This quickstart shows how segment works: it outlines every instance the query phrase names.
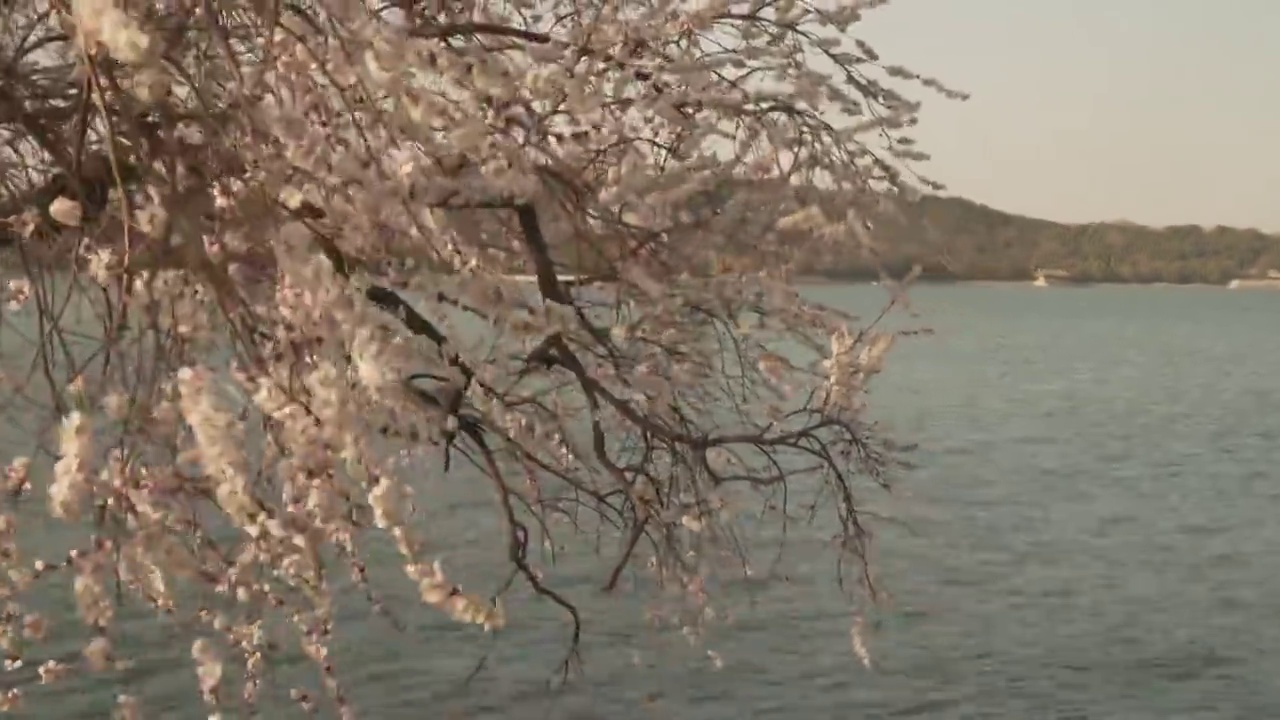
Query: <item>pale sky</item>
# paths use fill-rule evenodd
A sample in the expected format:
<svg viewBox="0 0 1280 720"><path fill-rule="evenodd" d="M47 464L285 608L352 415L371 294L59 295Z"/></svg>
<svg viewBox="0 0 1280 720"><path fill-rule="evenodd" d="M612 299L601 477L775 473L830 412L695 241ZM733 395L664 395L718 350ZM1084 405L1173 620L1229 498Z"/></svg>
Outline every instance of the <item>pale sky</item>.
<svg viewBox="0 0 1280 720"><path fill-rule="evenodd" d="M965 104L919 93L912 95L925 102L916 139L934 158L922 169L948 186L948 191L1009 211L1068 222L1123 220L1155 225L1188 224L1249 226L1280 233L1280 0L894 0L887 6L868 12L859 32L888 62L901 64L973 95Z"/></svg>

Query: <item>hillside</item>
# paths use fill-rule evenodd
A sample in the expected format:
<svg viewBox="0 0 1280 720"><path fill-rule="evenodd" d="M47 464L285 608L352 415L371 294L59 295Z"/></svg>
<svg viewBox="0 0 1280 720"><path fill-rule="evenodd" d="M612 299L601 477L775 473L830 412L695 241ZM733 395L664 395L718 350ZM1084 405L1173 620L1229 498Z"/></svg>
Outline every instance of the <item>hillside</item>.
<svg viewBox="0 0 1280 720"><path fill-rule="evenodd" d="M893 275L904 273L915 263L923 265L926 278L966 280L1029 280L1036 268L1061 270L1075 280L1087 282L1151 282L1224 284L1235 278L1263 276L1270 269L1280 269L1280 237L1256 230L1220 227L1178 226L1155 228L1124 222L1073 225L1010 214L962 198L928 196L896 213L875 223L883 260ZM835 278L875 277L874 265L856 252L820 267L800 267L801 272Z"/></svg>
<svg viewBox="0 0 1280 720"><path fill-rule="evenodd" d="M881 264L892 276L903 276L916 264L923 266L925 280L1031 280L1036 269L1054 270L1081 282L1225 284L1236 278L1264 277L1270 270L1280 270L1280 237L1251 229L1191 226L1149 227L1127 222L1068 224L1011 214L959 197L928 196L875 219L875 237ZM797 273L834 279L873 279L879 277L877 265L852 241L848 251L810 252L802 235L793 235L782 242ZM745 192L741 187L709 197L704 211L731 201L752 205L759 232L743 232L741 246L734 252L733 265L740 268L786 261L760 254L759 236L768 233L777 205L769 201L759 202L760 196L778 197L777 189L758 188ZM557 248L563 270L591 272L589 257L605 248L565 247ZM0 249L17 240L12 231L0 224ZM517 252L508 259L512 272L528 272ZM561 244L555 238L573 236L567 228L549 228L553 246ZM840 203L832 197L815 198L830 210L840 211ZM706 259L708 272L714 261Z"/></svg>

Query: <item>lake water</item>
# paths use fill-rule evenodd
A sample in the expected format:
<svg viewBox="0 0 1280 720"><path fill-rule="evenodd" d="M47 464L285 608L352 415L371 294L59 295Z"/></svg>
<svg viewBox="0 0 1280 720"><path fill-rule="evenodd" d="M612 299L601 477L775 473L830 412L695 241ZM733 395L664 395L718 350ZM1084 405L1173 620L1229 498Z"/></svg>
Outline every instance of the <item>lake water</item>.
<svg viewBox="0 0 1280 720"><path fill-rule="evenodd" d="M713 631L703 647L691 647L674 631L646 631L641 603L632 597L601 598L596 590L606 569L579 552L552 574L558 587L582 605L587 621L582 677L558 694L544 690L564 648L565 626L555 611L535 604L513 602L511 627L493 641L425 612L410 613L408 631L395 630L356 604L344 610L336 664L364 718L677 718L684 720L759 718L905 718L1208 719L1280 717L1280 295L1205 288L1101 287L1082 289L963 285L920 287L911 292L918 319L897 322L930 326L936 334L903 342L873 392L874 411L897 439L921 444L895 498L875 502L906 525L881 527L877 560L880 582L893 596L870 617L873 668L862 668L850 649L848 605L831 585L831 560L816 553L821 533L799 537L788 552L787 580L725 587L720 595L734 621ZM140 665L126 679L152 696L149 717L205 717L195 705L188 646L155 626L137 623L124 631ZM496 557L489 499L430 479L428 526L451 566L467 574ZM106 687L73 683L44 705L40 717L105 717ZM876 287L825 286L811 294L846 309L871 313L884 296ZM487 651L487 665L468 688L460 684ZM408 589L390 583L391 601L409 602ZM296 711L284 707L266 717L293 717ZM707 647L719 654L724 666L709 661Z"/></svg>

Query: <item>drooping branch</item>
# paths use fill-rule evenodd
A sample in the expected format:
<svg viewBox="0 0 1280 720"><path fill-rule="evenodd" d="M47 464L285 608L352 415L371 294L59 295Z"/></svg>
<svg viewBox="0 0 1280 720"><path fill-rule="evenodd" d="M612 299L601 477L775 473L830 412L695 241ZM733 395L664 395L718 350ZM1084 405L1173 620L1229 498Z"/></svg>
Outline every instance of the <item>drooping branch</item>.
<svg viewBox="0 0 1280 720"><path fill-rule="evenodd" d="M465 8L403 3L404 23L392 24L357 3L192 1L141 11L127 3L93 18L77 3L58 19L94 43L47 46L56 71L27 73L0 121L36 159L15 186L43 186L59 173L76 180L80 161L104 152L113 177L87 189L61 184L20 203L45 207L54 192L79 201L89 222L57 230L83 257L87 292L119 331L110 366L73 393L53 371L46 382L80 411L58 407L60 467L50 491L68 528L112 540L71 564L79 586L120 577L116 599L182 603L146 581L156 573L213 591L196 619L235 617L231 627L194 623L190 634L210 636L244 659L247 689L262 681L253 623L288 618L340 715L350 702L329 659L335 570L351 570L375 609L382 603L364 569L363 534L386 532L422 602L465 624L501 627L501 600L516 582L568 613L573 625L568 671L586 619L546 573L566 534L594 535L604 591L616 591L629 571L680 584L680 620L702 621L709 574L746 571L749 544L726 502L755 495L785 533L798 511L830 522L839 559L864 558L866 533L857 482L883 483L890 454L860 410L868 336L844 331L851 319L807 303L777 283L789 252L846 251L855 213L901 155L869 149L859 135L899 138L915 109L863 75L879 65L868 51L851 60L833 49L862 6L731 2L722 9L646 2L584 6L555 0L531 10L500 3ZM448 580L415 528L422 471L408 463L423 437L444 445L444 477L454 480L449 458L462 455L491 485L505 580L487 602ZM38 343L66 356L68 321L37 287ZM218 668L203 644L192 645L210 712L228 711ZM563 252L573 242L597 251L590 274L609 283L594 289L556 273L581 270ZM708 259L749 252L770 273L715 275ZM824 76L805 65L814 45L842 67ZM506 277L516 267L532 268L531 297ZM4 544L0 574L20 568ZM473 320L490 344L472 347ZM121 192L121 203L99 208L108 191Z"/></svg>

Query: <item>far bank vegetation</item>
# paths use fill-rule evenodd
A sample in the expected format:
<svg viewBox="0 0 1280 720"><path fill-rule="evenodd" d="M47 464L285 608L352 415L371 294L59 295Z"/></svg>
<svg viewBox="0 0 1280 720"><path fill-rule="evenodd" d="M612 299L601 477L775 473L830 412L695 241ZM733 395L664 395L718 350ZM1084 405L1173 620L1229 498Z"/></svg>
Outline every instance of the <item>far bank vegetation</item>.
<svg viewBox="0 0 1280 720"><path fill-rule="evenodd" d="M959 197L924 196L913 204L887 209L874 220L875 254L855 238L834 248L828 243L810 243L801 231L791 232L787 243L756 242L744 236L737 251L706 258L702 273L789 262L796 274L842 280L874 280L880 276L880 267L895 278L908 274L914 265L922 266L924 280L1033 281L1038 269L1053 268L1054 279L1088 283L1117 283L1228 284L1237 279L1264 279L1280 268L1280 237L1254 229L1189 225L1150 227L1122 221L1079 224L1066 224L1008 213ZM570 268L590 271L593 250L568 247L562 255ZM768 247L774 250L766 257L755 248ZM744 193L758 202L765 193ZM762 225L761 235L777 231ZM779 246L789 248L785 256L778 255ZM827 197L821 204L839 204Z"/></svg>

